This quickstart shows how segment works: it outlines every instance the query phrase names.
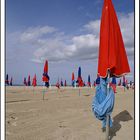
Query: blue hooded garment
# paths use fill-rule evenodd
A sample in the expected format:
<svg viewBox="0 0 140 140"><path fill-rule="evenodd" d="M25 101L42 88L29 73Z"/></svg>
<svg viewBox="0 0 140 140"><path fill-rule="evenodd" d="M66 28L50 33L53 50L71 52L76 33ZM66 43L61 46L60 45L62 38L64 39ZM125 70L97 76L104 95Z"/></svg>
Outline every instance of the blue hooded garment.
<svg viewBox="0 0 140 140"><path fill-rule="evenodd" d="M110 119L109 122L111 128L112 126L112 120L110 116L113 110L114 106L114 102L115 98L113 90L111 87L108 89L107 88L107 83L108 83L107 79L104 79L100 78L100 83L101 84L97 85L96 89L96 93L94 97L93 96L92 105L92 110L94 114L96 117L97 118L102 121L102 126L105 127L106 127L106 117L108 114ZM109 93L107 95L107 89L108 91L109 89Z"/></svg>

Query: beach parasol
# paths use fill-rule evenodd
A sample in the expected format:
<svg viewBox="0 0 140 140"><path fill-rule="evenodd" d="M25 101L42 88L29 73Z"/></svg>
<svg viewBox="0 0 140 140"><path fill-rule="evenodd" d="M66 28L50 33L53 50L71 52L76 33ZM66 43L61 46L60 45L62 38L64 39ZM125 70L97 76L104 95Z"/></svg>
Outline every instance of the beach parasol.
<svg viewBox="0 0 140 140"><path fill-rule="evenodd" d="M49 81L50 79L48 75L48 61L46 60L45 62L43 75L42 80L45 84L45 87L49 88ZM43 99L44 101L45 90L43 90Z"/></svg>
<svg viewBox="0 0 140 140"><path fill-rule="evenodd" d="M8 85L9 85L8 73L6 76L5 84Z"/></svg>
<svg viewBox="0 0 140 140"><path fill-rule="evenodd" d="M12 81L13 83L13 78L11 76L10 83L11 87L13 85Z"/></svg>
<svg viewBox="0 0 140 140"><path fill-rule="evenodd" d="M63 80L61 78L61 86L63 86Z"/></svg>
<svg viewBox="0 0 140 140"><path fill-rule="evenodd" d="M114 95L111 88L109 86L109 78L113 76L116 77L121 77L121 76L130 72L130 70L127 58L121 33L118 21L113 4L112 5L112 0L104 0L104 4L103 5L101 21L100 28L100 40L99 47L98 66L98 72L101 78L101 82L99 86L102 87L100 88L104 90L108 93L103 93L107 95L106 96L104 99L108 99L109 103L105 105L111 104L109 105L111 106L106 106L107 112L106 110L105 114L101 114L104 116L103 123L108 125L103 125L106 126L106 140L108 140L109 136L109 124L111 127L111 122L110 115L113 110L114 104ZM100 109L98 108L100 105L101 104L97 105L96 99L98 99L99 95L98 93L98 98L96 95L93 105L93 109L94 113L98 113L96 115L99 119L100 115L99 112L96 110ZM101 90L97 91L96 89L96 92L98 92ZM105 86L106 84L106 88ZM109 98L110 96L110 100Z"/></svg>
<svg viewBox="0 0 140 140"><path fill-rule="evenodd" d="M66 79L64 85L66 88L67 84Z"/></svg>
<svg viewBox="0 0 140 140"><path fill-rule="evenodd" d="M81 67L79 67L78 71L78 75L77 82L79 87L82 87L83 86L83 82L81 74Z"/></svg>
<svg viewBox="0 0 140 140"><path fill-rule="evenodd" d="M48 61L46 59L44 67L44 71L42 79L43 82L45 82L45 85L48 89L49 85L49 81L50 79L48 75Z"/></svg>
<svg viewBox="0 0 140 140"><path fill-rule="evenodd" d="M38 86L37 85L37 83L36 74L35 74L32 80L33 92L34 94L34 87Z"/></svg>
<svg viewBox="0 0 140 140"><path fill-rule="evenodd" d="M35 74L32 81L32 84L34 87L38 85L37 84L36 74Z"/></svg>
<svg viewBox="0 0 140 140"><path fill-rule="evenodd" d="M91 87L90 75L88 75L88 86Z"/></svg>
<svg viewBox="0 0 140 140"><path fill-rule="evenodd" d="M93 86L96 87L96 81L94 81Z"/></svg>
<svg viewBox="0 0 140 140"><path fill-rule="evenodd" d="M74 71L72 74L72 85L74 88L75 84L75 80Z"/></svg>
<svg viewBox="0 0 140 140"><path fill-rule="evenodd" d="M82 79L81 72L81 67L79 67L78 72L78 77L76 82L78 83L79 91L79 97L80 95L80 87L83 87L84 84Z"/></svg>
<svg viewBox="0 0 140 140"><path fill-rule="evenodd" d="M28 83L27 83L29 87L31 85L30 76L29 74L28 79Z"/></svg>
<svg viewBox="0 0 140 140"><path fill-rule="evenodd" d="M24 81L23 82L26 87L27 85L26 78L24 76Z"/></svg>

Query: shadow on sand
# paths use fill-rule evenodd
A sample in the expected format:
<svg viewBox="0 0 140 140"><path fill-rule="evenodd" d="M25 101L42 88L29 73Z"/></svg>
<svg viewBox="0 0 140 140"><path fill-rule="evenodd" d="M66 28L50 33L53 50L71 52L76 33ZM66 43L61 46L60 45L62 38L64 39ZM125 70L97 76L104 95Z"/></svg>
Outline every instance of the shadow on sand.
<svg viewBox="0 0 140 140"><path fill-rule="evenodd" d="M113 118L113 126L114 127L110 128L110 140L112 140L113 137L116 136L116 132L120 130L121 128L121 124L120 123L121 121L124 122L128 121L133 120L132 116L130 114L127 110L125 110L121 112Z"/></svg>

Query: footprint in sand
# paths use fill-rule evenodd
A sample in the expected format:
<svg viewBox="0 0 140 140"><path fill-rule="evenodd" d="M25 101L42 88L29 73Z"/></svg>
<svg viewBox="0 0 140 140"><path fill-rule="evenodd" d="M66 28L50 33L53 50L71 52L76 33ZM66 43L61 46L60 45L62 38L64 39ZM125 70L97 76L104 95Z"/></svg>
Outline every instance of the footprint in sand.
<svg viewBox="0 0 140 140"><path fill-rule="evenodd" d="M17 120L19 118L12 116L11 117L12 120Z"/></svg>

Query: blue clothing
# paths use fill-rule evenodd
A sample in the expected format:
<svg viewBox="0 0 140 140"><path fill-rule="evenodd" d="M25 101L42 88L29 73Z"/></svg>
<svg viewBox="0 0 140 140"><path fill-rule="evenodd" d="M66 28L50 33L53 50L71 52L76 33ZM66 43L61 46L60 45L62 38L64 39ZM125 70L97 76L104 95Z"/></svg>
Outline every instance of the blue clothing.
<svg viewBox="0 0 140 140"><path fill-rule="evenodd" d="M97 118L102 121L102 124L104 128L106 125L106 116L109 115L110 121L110 127L112 127L112 120L110 116L113 110L114 106L114 101L115 99L114 92L111 87L108 89L107 88L107 83L108 83L107 79L104 79L100 78L100 83L101 84L97 85L96 89L96 93L94 97L93 96L92 105L92 110L94 114L96 117ZM108 91L109 89L109 93L107 95L107 89Z"/></svg>

